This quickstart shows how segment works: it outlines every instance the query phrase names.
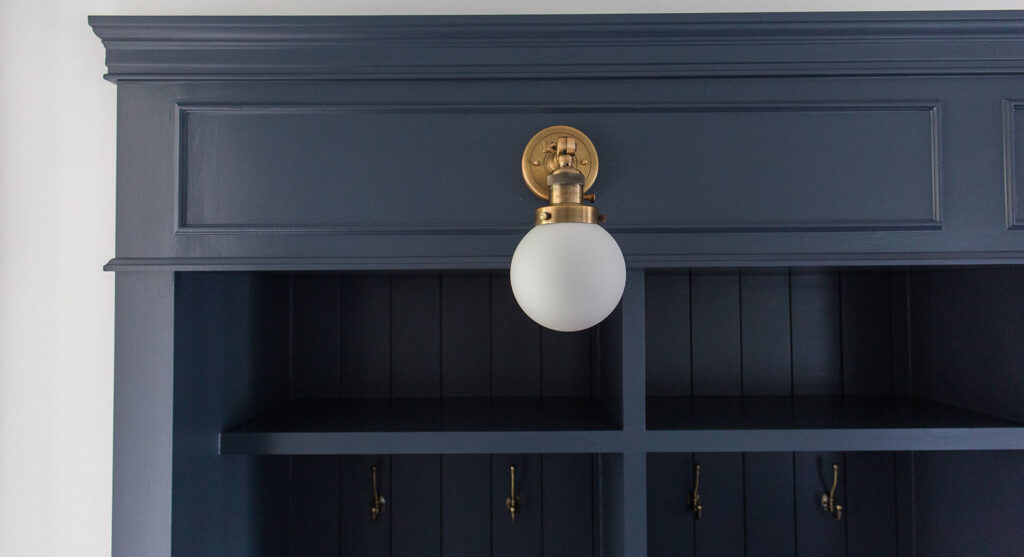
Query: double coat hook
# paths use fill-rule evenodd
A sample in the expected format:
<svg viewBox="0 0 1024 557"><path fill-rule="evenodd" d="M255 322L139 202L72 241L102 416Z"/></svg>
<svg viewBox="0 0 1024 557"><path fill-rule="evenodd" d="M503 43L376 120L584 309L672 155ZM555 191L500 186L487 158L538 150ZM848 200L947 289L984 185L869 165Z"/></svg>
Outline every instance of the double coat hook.
<svg viewBox="0 0 1024 557"><path fill-rule="evenodd" d="M517 514L521 508L521 497L517 494L515 485L516 477L516 470L514 465L510 467L510 496L506 500L506 509L510 512L511 519L514 523Z"/></svg>
<svg viewBox="0 0 1024 557"><path fill-rule="evenodd" d="M385 498L379 493L378 486L378 475L376 466L371 466L372 497L370 511L372 521L377 523L383 512L385 504Z"/></svg>
<svg viewBox="0 0 1024 557"><path fill-rule="evenodd" d="M838 502L835 493L837 488L839 469L839 464L832 464L833 474L832 486L828 493L823 493L820 500L823 510L834 518L833 519L838 521L842 519L843 507Z"/></svg>
<svg viewBox="0 0 1024 557"><path fill-rule="evenodd" d="M694 464L694 483L692 492L688 495L687 504L688 506L694 514L696 519L699 520L702 518L702 513L703 509L701 496L699 492L700 476L700 472L701 468L700 464Z"/></svg>

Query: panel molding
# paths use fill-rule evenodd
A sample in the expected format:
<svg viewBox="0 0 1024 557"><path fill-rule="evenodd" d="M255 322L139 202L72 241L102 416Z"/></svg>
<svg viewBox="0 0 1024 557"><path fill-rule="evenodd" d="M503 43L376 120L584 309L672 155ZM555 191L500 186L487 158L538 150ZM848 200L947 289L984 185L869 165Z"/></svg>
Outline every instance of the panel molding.
<svg viewBox="0 0 1024 557"><path fill-rule="evenodd" d="M725 113L748 112L774 113L781 112L926 112L930 125L931 208L929 217L917 219L862 219L744 222L701 224L642 222L616 222L605 226L610 232L627 233L687 232L700 233L842 231L934 230L942 229L942 202L941 103L935 100L917 100L895 101L874 101L724 102L720 103L676 102L647 103L631 102L556 104L548 103L324 103L245 103L239 102L205 103L180 102L176 104L175 234L404 234L522 234L528 229L527 225L499 224L484 226L446 225L385 225L363 224L311 225L262 225L200 224L188 222L188 116L196 113L293 114L527 114L550 113L586 114L599 113Z"/></svg>
<svg viewBox="0 0 1024 557"><path fill-rule="evenodd" d="M1017 143L1015 137L1016 132L1015 115L1018 111L1024 111L1024 100L1003 99L1003 139L1004 161L1004 180L1006 224L1008 230L1024 229L1024 215L1021 215L1016 206L1018 195L1017 189L1018 185L1015 166L1017 161L1016 153Z"/></svg>
<svg viewBox="0 0 1024 557"><path fill-rule="evenodd" d="M614 78L693 76L806 76L1024 74L1024 60L1018 55L1024 43L1024 16L1020 12L951 12L703 14L352 17L206 17L90 16L89 23L106 47L107 80L358 79L401 79L593 77ZM587 59L587 64L551 61L552 48L564 52L568 61ZM466 56L449 56L454 48Z"/></svg>
<svg viewBox="0 0 1024 557"><path fill-rule="evenodd" d="M110 259L103 267L105 271L128 272L173 271L199 271L382 270L507 269L511 259L510 255L447 256L381 256L370 257L126 257ZM730 267L743 268L764 267L883 266L986 265L1007 265L1024 264L1024 251L978 251L974 252L801 253L661 254L626 254L627 266L631 268Z"/></svg>

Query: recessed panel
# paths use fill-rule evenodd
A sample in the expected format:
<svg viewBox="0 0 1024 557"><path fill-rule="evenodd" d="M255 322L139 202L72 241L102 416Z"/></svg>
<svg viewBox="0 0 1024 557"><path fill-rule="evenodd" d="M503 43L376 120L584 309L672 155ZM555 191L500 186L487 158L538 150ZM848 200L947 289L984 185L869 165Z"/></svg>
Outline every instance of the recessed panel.
<svg viewBox="0 0 1024 557"><path fill-rule="evenodd" d="M517 169L523 146L535 129L554 123L575 125L590 135L605 164L595 188L602 209L609 212L608 228L621 231L868 230L938 228L941 222L937 107L934 103L902 104L877 103L831 104L808 103L788 105L603 104L599 105L273 105L183 106L179 114L179 232L332 233L512 232L526 230L536 203Z"/></svg>

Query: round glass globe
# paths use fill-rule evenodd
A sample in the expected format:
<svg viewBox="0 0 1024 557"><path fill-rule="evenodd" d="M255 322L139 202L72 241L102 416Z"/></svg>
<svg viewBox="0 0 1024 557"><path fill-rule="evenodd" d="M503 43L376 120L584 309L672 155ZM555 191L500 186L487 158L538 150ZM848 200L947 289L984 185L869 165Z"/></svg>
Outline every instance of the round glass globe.
<svg viewBox="0 0 1024 557"><path fill-rule="evenodd" d="M512 258L510 276L512 290L519 305L530 318L544 327L563 332L578 331L598 324L615 309L623 293L626 275L625 262L620 248L612 236L599 225L583 223L554 223L535 226L520 242Z"/></svg>

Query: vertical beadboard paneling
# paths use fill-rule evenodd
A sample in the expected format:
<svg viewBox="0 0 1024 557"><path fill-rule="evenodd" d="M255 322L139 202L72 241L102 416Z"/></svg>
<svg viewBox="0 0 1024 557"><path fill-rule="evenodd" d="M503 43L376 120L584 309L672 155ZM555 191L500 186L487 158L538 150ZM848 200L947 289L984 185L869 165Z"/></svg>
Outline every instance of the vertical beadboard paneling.
<svg viewBox="0 0 1024 557"><path fill-rule="evenodd" d="M494 396L518 397L535 397L541 394L540 340L541 334L540 326L533 322L520 308L514 298L507 273L491 274L491 388Z"/></svg>
<svg viewBox="0 0 1024 557"><path fill-rule="evenodd" d="M442 397L486 397L491 395L491 349L490 312L491 298L489 277L484 274L468 275L444 275L441 280L441 357Z"/></svg>
<svg viewBox="0 0 1024 557"><path fill-rule="evenodd" d="M659 453L648 455L647 481L648 557L686 557L694 555L694 537L695 519L687 504L687 497L693 487L692 456L687 453Z"/></svg>
<svg viewBox="0 0 1024 557"><path fill-rule="evenodd" d="M743 455L736 453L698 453L693 455L693 463L701 465L700 492L703 504L703 518L694 523L695 551L696 556L735 557L744 556L745 529Z"/></svg>
<svg viewBox="0 0 1024 557"><path fill-rule="evenodd" d="M892 342L890 300L891 286L888 273L883 271L847 271L840 274L843 371L844 393L848 395L887 395L892 393L893 385L892 362Z"/></svg>
<svg viewBox="0 0 1024 557"><path fill-rule="evenodd" d="M390 335L391 366L390 371L391 395L396 398L421 397L436 397L441 395L441 353L440 332L441 328L440 279L437 275L415 276L396 275L390 279Z"/></svg>
<svg viewBox="0 0 1024 557"><path fill-rule="evenodd" d="M789 275L787 271L743 271L740 277L741 311L742 380L744 396L760 396L765 395L786 396L792 393L790 319Z"/></svg>
<svg viewBox="0 0 1024 557"><path fill-rule="evenodd" d="M793 462L792 453L745 453L744 457L744 483L745 549L747 557L785 555L794 555L796 550L794 505Z"/></svg>
<svg viewBox="0 0 1024 557"><path fill-rule="evenodd" d="M914 501L915 491L914 465L916 452L893 452L896 508L895 522L899 557L915 557L915 538L916 534Z"/></svg>
<svg viewBox="0 0 1024 557"><path fill-rule="evenodd" d="M341 549L340 537L342 520L341 505L341 475L340 458L335 456L288 456L290 469L289 482L289 556L296 557L310 555L337 557ZM369 485L368 472L364 480Z"/></svg>
<svg viewBox="0 0 1024 557"><path fill-rule="evenodd" d="M390 299L389 278L381 276L348 276L341 279L341 389L343 398L381 398L390 396L389 374L390 366Z"/></svg>
<svg viewBox="0 0 1024 557"><path fill-rule="evenodd" d="M892 392L896 395L907 395L911 394L910 322L909 306L910 302L909 276L906 271L890 273L890 309L892 364L893 385Z"/></svg>
<svg viewBox="0 0 1024 557"><path fill-rule="evenodd" d="M825 270L793 270L791 275L793 395L842 395L841 356L841 339L838 274Z"/></svg>
<svg viewBox="0 0 1024 557"><path fill-rule="evenodd" d="M976 556L1019 556L1024 545L1024 530L1021 526L1021 503L1024 499L1024 451L957 451L953 452L915 452L916 516L917 531L916 542L917 555L925 556L954 554Z"/></svg>
<svg viewBox="0 0 1024 557"><path fill-rule="evenodd" d="M290 286L292 327L291 334L291 365L290 398L335 398L341 395L341 284L338 276L311 274L292 277Z"/></svg>
<svg viewBox="0 0 1024 557"><path fill-rule="evenodd" d="M845 487L846 471L842 453L826 452L822 453L795 453L794 458L794 508L795 512L797 556L846 555L846 520L837 521L824 511L820 503L820 496L831 487L833 462L840 464L840 476L836 494L841 504L845 503L847 491Z"/></svg>
<svg viewBox="0 0 1024 557"><path fill-rule="evenodd" d="M892 395L896 383L894 373L894 336L892 300L894 289L890 273L885 271L846 271L841 274L843 381L845 395ZM844 485L846 489L845 512L847 524L847 554L852 555L896 555L899 550L896 516L896 464L892 453L852 452L845 455Z"/></svg>
<svg viewBox="0 0 1024 557"><path fill-rule="evenodd" d="M741 301L743 396L789 396L792 392L790 275L788 271L742 271L740 279ZM743 477L745 540L745 555L792 555L795 551L795 517L793 513L793 459L791 453L749 453L743 455ZM757 403L752 398L748 403Z"/></svg>
<svg viewBox="0 0 1024 557"><path fill-rule="evenodd" d="M291 353L290 398L337 398L341 395L341 279L335 275L305 274L291 277L289 288L291 303ZM293 557L308 555L339 556L341 549L341 471L339 458L328 456L290 456L289 460L289 555Z"/></svg>
<svg viewBox="0 0 1024 557"><path fill-rule="evenodd" d="M649 396L687 396L691 394L691 374L690 283L689 274L647 274L645 288L646 350L647 391Z"/></svg>
<svg viewBox="0 0 1024 557"><path fill-rule="evenodd" d="M442 553L442 526L443 522L441 481L442 475L442 457L438 455L392 455L391 459L391 496L389 500L391 519L391 542L392 552L394 556L439 557ZM373 555L373 552L366 551L358 555Z"/></svg>
<svg viewBox="0 0 1024 557"><path fill-rule="evenodd" d="M757 404L757 396L872 394L893 393L897 366L907 366L906 353L898 344L907 342L906 312L892 302L893 297L905 306L906 286L887 271L800 270L788 271L741 271L738 280L732 272L697 272L693 274L691 315L680 318L652 299L647 299L648 355L656 364L670 353L665 339L693 333L693 395L744 395L746 404ZM893 453L754 453L746 454L696 454L707 477L701 483L707 509L724 504L731 518L707 514L694 528L697 555L740 553L751 555L845 553L848 541L850 554L896 554L901 539L896 529L897 467ZM649 550L650 554L681 555L676 538L687 529L680 516L671 513L675 501L668 485L680 481L678 470L668 464L673 455L650 455L648 470ZM817 498L830 486L832 461L841 463L840 501L847 506L847 519L837 523L821 511ZM648 381L648 395L660 396L686 394L685 387L665 380L673 378L654 367ZM671 297L679 292L669 284L681 282L680 275L656 274L647 278L648 295ZM709 532L745 531L745 548L731 547ZM737 367L743 376L735 380Z"/></svg>
<svg viewBox="0 0 1024 557"><path fill-rule="evenodd" d="M442 486L441 490L442 542L443 556L485 556L491 553L491 516L490 501L499 494L492 494L491 485L491 459L489 455L442 455Z"/></svg>
<svg viewBox="0 0 1024 557"><path fill-rule="evenodd" d="M339 474L340 482L340 556L345 557L359 557L365 555L374 555L387 556L391 555L391 533L392 517L395 509L391 477L390 458L385 456L345 456L340 458ZM370 504L372 497L371 466L378 467L378 488L387 501L384 512L377 522L371 521Z"/></svg>
<svg viewBox="0 0 1024 557"><path fill-rule="evenodd" d="M505 455L497 454L492 456L491 493L490 501L492 530L492 557L509 557L538 556L542 555L542 524L544 509L542 500L543 484L542 459L540 455ZM510 492L510 481L509 468L513 464L516 468L516 487L521 499L521 507L514 522L504 504Z"/></svg>
<svg viewBox="0 0 1024 557"><path fill-rule="evenodd" d="M630 311L629 300L624 298L622 305L595 329L595 338L592 338L592 362L596 368L595 372L599 384L595 393L620 423L631 421L623 427L643 429L645 414L645 398L644 378L639 376L645 367L643 355L637 347L644 339L643 331L632 330L628 336L624 335L624 320L627 318L642 322L642 318L636 320L636 311ZM631 415L624 417L623 412L624 408L632 411Z"/></svg>
<svg viewBox="0 0 1024 557"><path fill-rule="evenodd" d="M840 503L844 505L847 523L847 554L852 556L859 555L897 555L899 551L897 531L896 482L894 455L890 452L850 452L845 455L846 471L846 499Z"/></svg>
<svg viewBox="0 0 1024 557"><path fill-rule="evenodd" d="M348 276L331 282L330 277L302 276L292 291L293 325L293 392L317 393L330 388L330 355L313 360L309 354L330 352L331 337L342 339L338 346L339 388L348 397L384 391L389 396L592 396L595 388L595 363L605 336L588 331L569 335L541 330L520 312L503 274ZM648 395L690 395L702 396L745 396L751 405L761 396L892 392L901 353L893 346L906 338L896 300L906 293L890 272L776 271L742 270L650 275L644 282ZM655 555L813 554L848 550L854 553L898 552L895 462L892 453L648 454L648 554ZM384 554L455 555L591 554L601 540L592 455L416 455L387 457L388 516L386 544L367 533L351 542L376 544ZM346 457L340 465L316 466L313 458L292 465L304 478L292 482L292 522L305 516L321 535L302 534L304 546L291 545L293 554L321 550L333 545L344 555L346 522L368 512L368 465ZM832 460L841 463L840 499L847 507L847 520L836 524L818 507L817 498L829 485ZM694 461L701 462L705 518L696 522L685 504ZM522 509L514 524L504 507L509 462L517 462ZM341 496L334 499L318 496L311 483L323 484ZM311 515L340 517L333 531L328 520ZM342 472L331 489L332 467ZM355 374L347 373L357 363L367 364ZM387 346L386 357L369 352ZM346 338L357 322L355 338Z"/></svg>
<svg viewBox="0 0 1024 557"><path fill-rule="evenodd" d="M593 476L592 472L593 456L588 454L546 454L542 456L543 553L544 557L560 557L568 555L593 555Z"/></svg>
<svg viewBox="0 0 1024 557"><path fill-rule="evenodd" d="M692 365L693 383L692 394L699 396L715 396L719 395L736 396L742 394L739 276L736 271L708 272L693 272L691 277L692 303Z"/></svg>
<svg viewBox="0 0 1024 557"><path fill-rule="evenodd" d="M693 394L700 396L740 396L742 392L742 363L740 289L739 273L734 271L702 272L691 274L692 348ZM693 454L693 462L701 465L701 492L704 502L703 518L694 523L695 555L743 556L744 503L742 455L734 453Z"/></svg>
<svg viewBox="0 0 1024 557"><path fill-rule="evenodd" d="M570 333L557 332L547 329L541 329L541 392L544 397L571 397L590 396L593 388L593 371L590 360L591 356L591 335L589 330Z"/></svg>

